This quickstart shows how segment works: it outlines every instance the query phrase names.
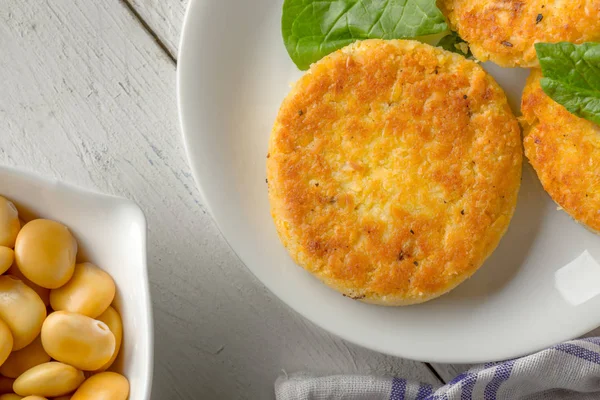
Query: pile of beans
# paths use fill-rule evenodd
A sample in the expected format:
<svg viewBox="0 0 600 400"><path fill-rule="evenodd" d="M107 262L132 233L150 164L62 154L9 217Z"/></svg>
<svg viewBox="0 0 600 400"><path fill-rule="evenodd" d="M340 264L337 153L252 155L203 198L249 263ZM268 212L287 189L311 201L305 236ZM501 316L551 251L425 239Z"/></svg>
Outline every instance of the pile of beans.
<svg viewBox="0 0 600 400"><path fill-rule="evenodd" d="M55 221L38 219L23 223L14 204L0 195L0 400L42 400L46 399L97 400L101 399L126 400L129 393L129 381L119 373L105 371L112 365L120 350L123 333L121 316L111 305L115 296L116 286L110 275L90 262L76 264L77 242L67 227Z"/></svg>

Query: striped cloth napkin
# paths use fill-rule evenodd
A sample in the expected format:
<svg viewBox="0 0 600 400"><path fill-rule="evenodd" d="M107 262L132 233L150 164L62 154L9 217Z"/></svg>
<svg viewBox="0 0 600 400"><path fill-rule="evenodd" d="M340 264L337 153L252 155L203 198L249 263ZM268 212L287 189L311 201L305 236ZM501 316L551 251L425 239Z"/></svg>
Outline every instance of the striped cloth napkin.
<svg viewBox="0 0 600 400"><path fill-rule="evenodd" d="M532 355L508 361L489 363L472 369L459 375L446 385L441 387L410 382L400 378L343 375L324 377L316 377L302 374L280 377L275 384L276 400L332 400L337 399L354 400L460 400L481 399L485 400L502 399L518 400L522 399L535 400L600 399L600 337L591 337L562 343Z"/></svg>

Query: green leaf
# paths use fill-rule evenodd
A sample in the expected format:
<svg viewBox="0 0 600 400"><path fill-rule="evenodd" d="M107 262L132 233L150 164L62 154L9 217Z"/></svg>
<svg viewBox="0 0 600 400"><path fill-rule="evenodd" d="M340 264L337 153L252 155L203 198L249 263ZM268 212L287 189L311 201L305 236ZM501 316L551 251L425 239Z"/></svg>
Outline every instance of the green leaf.
<svg viewBox="0 0 600 400"><path fill-rule="evenodd" d="M563 106L570 112L580 117L591 121L600 124L600 43L586 43L578 45L572 43L563 42L554 44L548 43L537 43L535 46L544 78L541 79L541 86L545 93L555 101Z"/></svg>
<svg viewBox="0 0 600 400"><path fill-rule="evenodd" d="M464 56L468 58L473 58L472 54L468 45L456 32L452 32L444 37L438 42L437 46L442 48L448 51L454 52Z"/></svg>
<svg viewBox="0 0 600 400"><path fill-rule="evenodd" d="M540 82L545 93L558 103L562 105L571 113L600 125L600 91L591 90L579 88L574 88L564 85L562 82L548 78L542 78Z"/></svg>
<svg viewBox="0 0 600 400"><path fill-rule="evenodd" d="M302 71L308 69L312 63L319 60L328 54L355 41L373 38L390 39L411 38L438 33L447 30L445 19L433 0L285 0L283 5L282 26L282 34L287 51L294 62Z"/></svg>

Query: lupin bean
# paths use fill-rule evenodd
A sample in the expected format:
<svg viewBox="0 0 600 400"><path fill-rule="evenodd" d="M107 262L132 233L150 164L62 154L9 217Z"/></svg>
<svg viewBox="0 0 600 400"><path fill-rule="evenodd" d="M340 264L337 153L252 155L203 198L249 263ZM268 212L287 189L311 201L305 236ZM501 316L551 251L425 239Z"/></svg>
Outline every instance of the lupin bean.
<svg viewBox="0 0 600 400"><path fill-rule="evenodd" d="M54 289L62 286L68 282L72 275L74 270L77 251L77 243L67 227L55 221L43 219L38 219L29 222L22 228L17 237L15 245L15 255L17 266L26 277L34 283L45 288Z"/></svg>

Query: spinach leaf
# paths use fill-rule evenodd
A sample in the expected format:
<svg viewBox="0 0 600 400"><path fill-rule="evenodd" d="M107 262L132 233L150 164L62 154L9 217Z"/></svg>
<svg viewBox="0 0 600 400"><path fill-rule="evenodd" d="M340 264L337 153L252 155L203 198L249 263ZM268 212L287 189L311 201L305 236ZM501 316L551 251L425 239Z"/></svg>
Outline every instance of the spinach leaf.
<svg viewBox="0 0 600 400"><path fill-rule="evenodd" d="M595 91L586 89L569 87L565 85L560 81L555 80L548 78L541 78L541 86L545 93L558 103L564 106L571 113L600 125L600 91Z"/></svg>
<svg viewBox="0 0 600 400"><path fill-rule="evenodd" d="M287 51L294 62L302 71L308 69L312 63L319 60L328 54L355 41L373 38L389 39L412 38L447 31L447 25L441 12L436 6L435 0L285 0L283 5L282 26L282 34Z"/></svg>
<svg viewBox="0 0 600 400"><path fill-rule="evenodd" d="M454 52L464 56L468 58L473 58L472 54L468 45L456 32L451 32L449 35L445 36L438 42L437 46L442 48L448 51Z"/></svg>
<svg viewBox="0 0 600 400"><path fill-rule="evenodd" d="M600 125L600 43L585 43L580 45L564 42L552 44L548 43L537 43L535 46L542 71L544 77L540 80L541 86L545 93L558 103L562 105L571 113Z"/></svg>

